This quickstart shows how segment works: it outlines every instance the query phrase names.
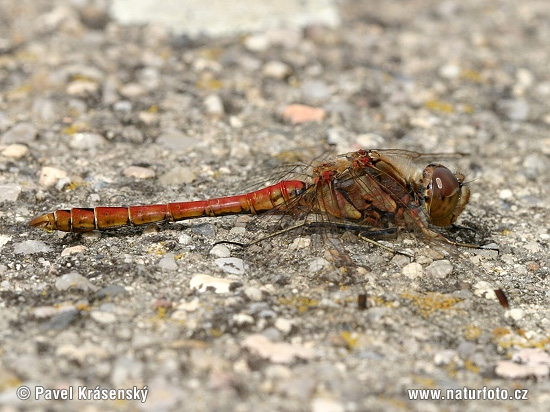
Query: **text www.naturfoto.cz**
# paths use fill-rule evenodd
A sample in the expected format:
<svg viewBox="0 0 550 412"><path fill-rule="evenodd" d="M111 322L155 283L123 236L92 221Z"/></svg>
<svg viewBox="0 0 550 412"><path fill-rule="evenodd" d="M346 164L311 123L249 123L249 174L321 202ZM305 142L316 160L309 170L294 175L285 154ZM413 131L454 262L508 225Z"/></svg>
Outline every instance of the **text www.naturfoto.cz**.
<svg viewBox="0 0 550 412"><path fill-rule="evenodd" d="M511 391L497 387L494 389L489 389L485 386L481 389L470 389L466 387L459 389L448 389L444 390L438 389L407 389L409 400L528 400L528 389L519 389Z"/></svg>

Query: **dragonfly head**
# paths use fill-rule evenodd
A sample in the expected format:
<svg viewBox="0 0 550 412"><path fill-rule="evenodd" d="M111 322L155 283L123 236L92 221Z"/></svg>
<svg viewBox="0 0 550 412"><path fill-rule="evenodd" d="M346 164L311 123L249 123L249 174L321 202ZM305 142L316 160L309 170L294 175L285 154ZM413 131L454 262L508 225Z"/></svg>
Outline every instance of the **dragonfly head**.
<svg viewBox="0 0 550 412"><path fill-rule="evenodd" d="M425 190L424 197L426 210L428 214L430 223L437 226L446 227L455 222L466 206L470 196L470 190L464 183L464 175L458 172L453 174L448 168L439 164L430 164L424 170L423 175L423 179Z"/></svg>

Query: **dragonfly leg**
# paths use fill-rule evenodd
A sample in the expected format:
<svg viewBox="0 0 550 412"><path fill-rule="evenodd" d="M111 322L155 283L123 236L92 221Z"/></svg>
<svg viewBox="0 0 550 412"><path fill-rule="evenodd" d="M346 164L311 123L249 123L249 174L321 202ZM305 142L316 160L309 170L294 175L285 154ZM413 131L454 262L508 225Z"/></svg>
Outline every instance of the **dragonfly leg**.
<svg viewBox="0 0 550 412"><path fill-rule="evenodd" d="M415 257L409 253L400 251L384 245L377 241L366 236L366 234L370 235L370 232L362 232L358 234L358 238L373 245L381 248L391 253L406 256L412 259ZM374 231L377 232L379 231Z"/></svg>
<svg viewBox="0 0 550 412"><path fill-rule="evenodd" d="M451 226L453 229L458 230L467 230L473 232L475 235L477 232L477 230L473 228L467 226L459 225L453 223Z"/></svg>
<svg viewBox="0 0 550 412"><path fill-rule="evenodd" d="M244 243L232 241L223 241L225 240L215 242L214 245L221 244L228 244L238 246L244 248L260 243L266 240L294 230L308 225L307 223L303 222L283 229L257 239L248 243Z"/></svg>
<svg viewBox="0 0 550 412"><path fill-rule="evenodd" d="M429 229L423 227L423 232L427 237L431 239L440 241L454 246L467 248L481 250L486 250L495 251L499 253L499 247L488 247L480 245L474 244L457 242L449 239L444 236Z"/></svg>

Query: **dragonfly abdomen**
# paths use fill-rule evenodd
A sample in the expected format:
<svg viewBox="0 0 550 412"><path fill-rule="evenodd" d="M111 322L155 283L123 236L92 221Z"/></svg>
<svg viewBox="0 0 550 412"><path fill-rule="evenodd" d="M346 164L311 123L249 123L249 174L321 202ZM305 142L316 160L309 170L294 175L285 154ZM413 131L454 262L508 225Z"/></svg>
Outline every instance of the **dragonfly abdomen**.
<svg viewBox="0 0 550 412"><path fill-rule="evenodd" d="M30 226L42 228L46 230L58 230L68 232L85 232L95 230L103 230L132 225L140 225L157 222L168 221L177 221L195 218L237 214L255 214L264 212L279 207L283 212L286 203L305 190L306 185L303 181L294 180L290 181L282 181L274 185L255 191L246 194L196 201L122 207L103 207L62 209L37 217L29 223Z"/></svg>

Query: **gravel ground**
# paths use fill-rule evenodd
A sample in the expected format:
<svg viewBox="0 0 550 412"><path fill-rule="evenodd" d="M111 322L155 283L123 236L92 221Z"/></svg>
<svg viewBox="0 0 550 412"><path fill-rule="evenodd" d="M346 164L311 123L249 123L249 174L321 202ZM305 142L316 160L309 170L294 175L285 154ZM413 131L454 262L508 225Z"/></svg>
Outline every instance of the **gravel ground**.
<svg viewBox="0 0 550 412"><path fill-rule="evenodd" d="M213 39L174 37L161 27L122 27L109 20L103 9L80 2L0 1L0 205L0 343L0 401L3 410L232 411L401 411L546 410L550 401L550 286L548 278L550 151L550 11L547 1L342 1L339 6L343 25L335 29L312 26L304 30L271 30L250 35ZM265 223L232 216L79 235L46 232L27 227L28 220L48 211L71 206L120 205L188 200L231 194L260 182L286 162L308 161L320 152L343 153L365 147L399 148L424 152L464 152L470 155L451 160L467 174L473 195L459 222L477 229L476 241L498 245L500 254L427 244L419 237L403 234L388 244L414 253L414 262L343 234L353 265L336 273L323 245L307 234L281 234L252 251L212 244L221 239L247 239L271 234ZM410 401L408 389L456 390L485 389L496 396L497 389L528 396L528 400ZM78 388L129 389L148 387L147 401L123 400L78 399ZM74 401L17 400L16 389L24 384L32 390L73 388ZM509 299L509 309L500 304L494 291L501 289ZM366 293L366 310L356 303Z"/></svg>

